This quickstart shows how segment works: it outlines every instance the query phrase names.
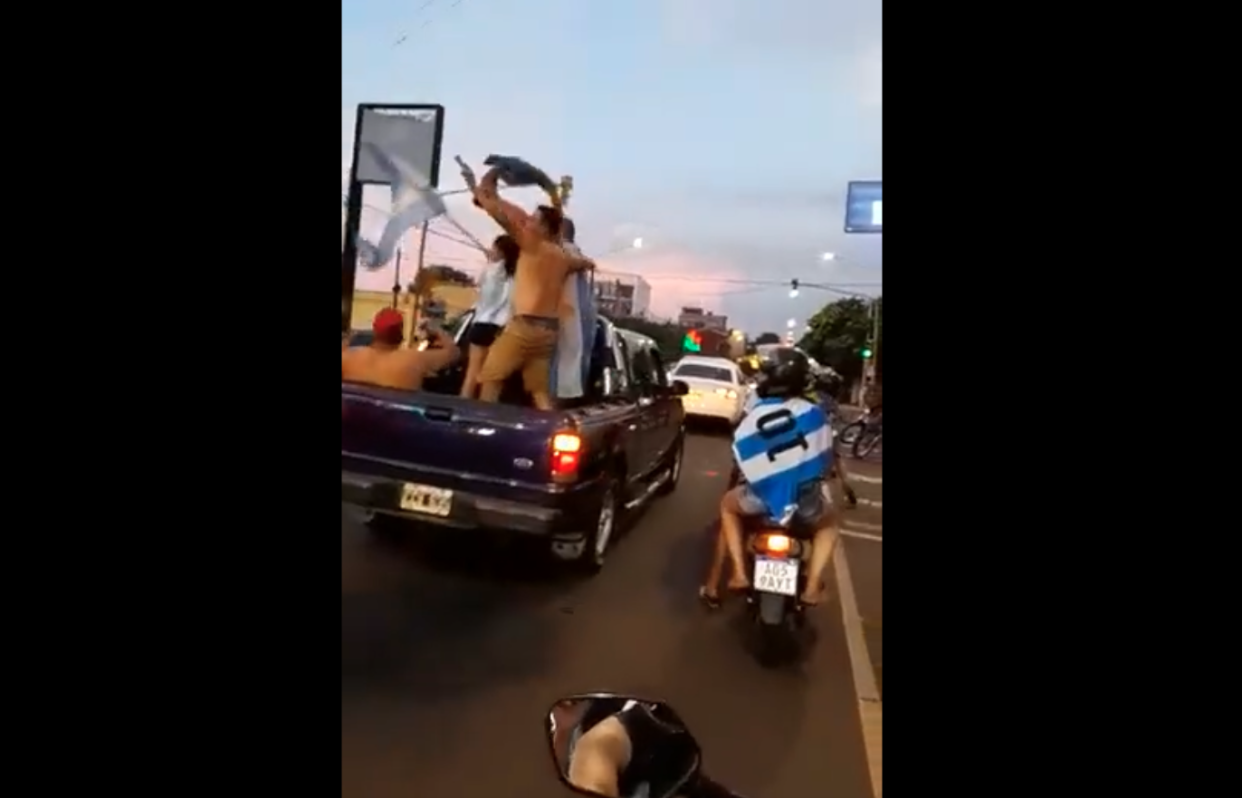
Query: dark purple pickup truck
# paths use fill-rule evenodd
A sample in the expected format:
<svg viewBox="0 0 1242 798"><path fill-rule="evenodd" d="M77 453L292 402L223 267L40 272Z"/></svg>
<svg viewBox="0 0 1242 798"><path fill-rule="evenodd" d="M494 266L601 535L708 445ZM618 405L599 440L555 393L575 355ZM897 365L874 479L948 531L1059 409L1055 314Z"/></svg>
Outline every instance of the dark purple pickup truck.
<svg viewBox="0 0 1242 798"><path fill-rule="evenodd" d="M370 511L372 527L389 533L416 521L451 529L485 529L543 540L552 556L592 574L601 568L620 517L655 496L674 491L680 474L684 443L683 382L670 382L654 341L599 319L586 398L556 412L535 410L523 401L520 385L510 386L505 403L489 404L458 397L463 367L453 367L427 381L423 391L409 392L351 383L342 384L342 500ZM470 325L468 316L457 333L460 342Z"/></svg>

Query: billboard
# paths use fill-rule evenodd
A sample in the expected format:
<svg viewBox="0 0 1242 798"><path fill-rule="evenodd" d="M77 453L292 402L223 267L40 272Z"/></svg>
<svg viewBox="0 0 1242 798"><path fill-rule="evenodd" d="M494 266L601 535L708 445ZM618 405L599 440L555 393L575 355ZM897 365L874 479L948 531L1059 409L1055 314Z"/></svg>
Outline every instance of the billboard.
<svg viewBox="0 0 1242 798"><path fill-rule="evenodd" d="M845 226L845 233L882 233L882 180L872 181L851 181L848 185Z"/></svg>
<svg viewBox="0 0 1242 798"><path fill-rule="evenodd" d="M436 184L438 176L439 146L442 132L443 116L439 109L414 108L395 106L360 106L357 124L357 157L355 179L362 184L387 184L390 172L375 159L373 147L397 157L410 165L432 185Z"/></svg>
<svg viewBox="0 0 1242 798"><path fill-rule="evenodd" d="M376 159L375 152L379 151L397 158L425 178L425 185L438 186L441 144L444 125L444 107L437 104L368 104L359 105L356 113L351 171L343 220L342 251L342 330L350 328L358 254L357 242L362 212L362 189L364 185L384 185L390 182L392 171Z"/></svg>

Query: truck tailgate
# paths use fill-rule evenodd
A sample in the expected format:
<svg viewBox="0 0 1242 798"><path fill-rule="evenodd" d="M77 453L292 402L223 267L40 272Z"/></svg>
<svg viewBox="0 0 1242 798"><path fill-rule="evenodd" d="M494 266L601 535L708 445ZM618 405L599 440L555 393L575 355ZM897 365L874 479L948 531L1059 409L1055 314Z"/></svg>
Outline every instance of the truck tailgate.
<svg viewBox="0 0 1242 798"><path fill-rule="evenodd" d="M566 414L436 394L395 390L342 383L342 456L352 461L376 461L421 474L424 482L457 488L472 480L545 484L550 481L550 440L555 430L565 428ZM438 471L442 478L433 478Z"/></svg>

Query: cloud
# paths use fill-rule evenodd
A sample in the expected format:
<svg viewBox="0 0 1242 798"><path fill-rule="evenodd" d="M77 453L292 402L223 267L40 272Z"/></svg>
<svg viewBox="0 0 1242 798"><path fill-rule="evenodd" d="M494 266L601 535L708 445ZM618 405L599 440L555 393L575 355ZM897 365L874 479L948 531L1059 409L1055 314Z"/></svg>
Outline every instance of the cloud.
<svg viewBox="0 0 1242 798"><path fill-rule="evenodd" d="M553 17L563 26L562 47L527 52L524 28L488 27L505 33L483 47L494 59L479 63L478 49L444 48L423 90L447 106L441 188L461 186L452 158L459 153L477 166L489 152L524 156L555 175L574 173L580 188L571 208L583 247L609 271L640 274L652 284L652 310L670 318L686 303L728 313L731 323L749 330L781 329L789 316L803 320L836 294L804 289L796 300L788 297L788 280L873 284L881 281L881 237L843 234L845 189L848 180L881 178L882 86L881 4L876 0L652 0L614 9L616 25L602 26L596 16L571 10ZM427 240L426 261L480 270L484 259L446 222L436 221ZM499 229L463 197L449 199L450 215L486 243ZM361 284L389 290L393 277L391 269L358 277ZM342 106L342 154L348 156L354 109ZM416 232L403 243L403 275L412 265L420 241ZM528 208L537 203L539 192L512 192L509 196ZM383 224L383 213L366 210L364 231ZM641 252L619 252L637 236L645 240ZM558 81L545 80L567 62L575 65ZM506 62L505 81L494 80L495 62ZM842 256L829 265L818 258L826 250ZM513 7L514 26L531 16ZM377 192L368 202L384 207L383 191ZM394 79L389 96L404 91Z"/></svg>
<svg viewBox="0 0 1242 798"><path fill-rule="evenodd" d="M878 0L770 0L760 3L749 0L660 0L659 27L666 46L673 48L727 50L734 59L755 59L758 64L770 64L774 59L801 62L806 69L823 73L825 87L833 83L847 88L864 108L882 105L882 3ZM844 59L849 65L843 75L831 65Z"/></svg>
<svg viewBox="0 0 1242 798"><path fill-rule="evenodd" d="M789 316L805 320L821 305L840 296L808 287L797 299L789 299L789 280L855 285L880 282L881 239L824 232L824 213L813 213L806 221L814 227L809 233L802 232L799 214L787 212L808 198L796 192L787 198L786 211L775 215L778 224L756 224L755 214L744 205L732 224L719 224L728 215L713 212L714 226L698 229L682 217L675 228L677 236L657 224L628 222L603 227L594 221L602 215L575 214L585 251L597 259L602 279L640 275L652 286L650 313L663 318L675 318L683 305L703 306L729 315L732 325L754 332L772 328ZM476 275L486 266L483 254L466 242L463 233L443 218L430 224L424 262L447 264ZM486 246L499 232L499 227L462 195L446 197L450 217ZM387 190L369 186L364 192L363 235L377 235L386 220ZM397 275L394 263L379 270L358 273L357 286L362 290L390 290ZM421 234L414 230L403 242L400 283L407 283L414 273ZM541 199L537 189L507 191L507 197L530 209ZM834 251L840 259L827 264L819 258L824 251ZM657 217L677 217L664 206L653 206ZM635 238L643 238L642 250L628 249ZM739 198L771 202L772 195ZM860 287L852 290L875 294L876 288ZM812 193L813 205L823 199Z"/></svg>

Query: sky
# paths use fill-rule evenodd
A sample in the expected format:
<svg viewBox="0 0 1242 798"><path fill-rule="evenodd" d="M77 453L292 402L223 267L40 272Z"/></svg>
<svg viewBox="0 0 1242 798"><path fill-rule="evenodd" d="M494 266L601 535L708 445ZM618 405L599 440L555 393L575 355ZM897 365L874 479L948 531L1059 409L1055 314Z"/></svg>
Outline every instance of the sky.
<svg viewBox="0 0 1242 798"><path fill-rule="evenodd" d="M847 181L882 178L882 49L880 0L354 0L342 4L342 177L347 180L355 111L358 102L439 103L447 107L440 190L462 187L452 156L460 155L482 173L481 161L490 152L525 157L554 176L573 174L576 189L570 203L581 247L609 272L643 275L652 286L652 313L671 319L682 305L702 306L730 316L730 325L750 332L783 331L792 317L798 327L835 294L808 289L791 299L788 279L846 285L863 294L880 293L882 236L843 233ZM484 259L447 220L440 219L427 240L427 261L478 271ZM481 241L490 241L499 229L463 197L449 199L450 217ZM360 289L390 289L392 267L358 276ZM381 209L364 210L363 233L375 235L385 219ZM505 195L529 208L539 202L539 191L518 189ZM364 200L378 209L387 207L386 191L369 187ZM406 243L404 273L417 246L416 233ZM782 285L747 285L746 280L780 281Z"/></svg>

